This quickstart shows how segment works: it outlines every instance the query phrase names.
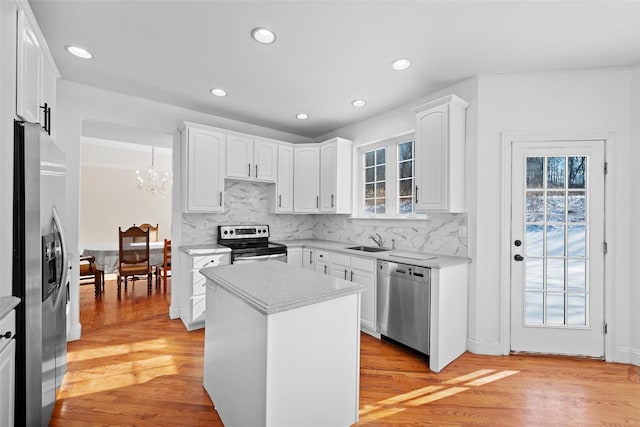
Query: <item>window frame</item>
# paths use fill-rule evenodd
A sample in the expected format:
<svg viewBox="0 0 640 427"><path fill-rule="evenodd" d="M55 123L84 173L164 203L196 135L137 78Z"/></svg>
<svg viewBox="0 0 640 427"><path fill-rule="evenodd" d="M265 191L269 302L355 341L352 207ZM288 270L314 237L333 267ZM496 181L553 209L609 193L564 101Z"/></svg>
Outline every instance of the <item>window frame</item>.
<svg viewBox="0 0 640 427"><path fill-rule="evenodd" d="M428 215L423 212L416 211L415 200L415 189L413 193L413 214L399 214L399 163L398 156L399 144L413 141L413 180L415 185L415 172L417 160L415 156L415 132L411 131L388 138L359 145L354 148L355 155L354 170L354 186L355 186L352 218L361 219L428 219ZM365 171L364 156L366 152L375 150L386 147L385 158L385 214L368 214L364 212L365 202Z"/></svg>

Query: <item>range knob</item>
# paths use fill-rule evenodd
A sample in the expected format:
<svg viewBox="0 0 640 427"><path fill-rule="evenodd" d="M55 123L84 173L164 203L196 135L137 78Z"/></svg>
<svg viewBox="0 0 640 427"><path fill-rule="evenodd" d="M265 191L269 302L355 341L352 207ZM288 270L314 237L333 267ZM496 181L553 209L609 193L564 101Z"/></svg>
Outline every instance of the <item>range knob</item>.
<svg viewBox="0 0 640 427"><path fill-rule="evenodd" d="M234 230L230 230L229 232L230 234L234 234Z"/></svg>
<svg viewBox="0 0 640 427"><path fill-rule="evenodd" d="M228 234L228 230L224 230L223 234L226 235Z"/></svg>
<svg viewBox="0 0 640 427"><path fill-rule="evenodd" d="M258 229L258 233L262 233L262 230L260 229Z"/></svg>

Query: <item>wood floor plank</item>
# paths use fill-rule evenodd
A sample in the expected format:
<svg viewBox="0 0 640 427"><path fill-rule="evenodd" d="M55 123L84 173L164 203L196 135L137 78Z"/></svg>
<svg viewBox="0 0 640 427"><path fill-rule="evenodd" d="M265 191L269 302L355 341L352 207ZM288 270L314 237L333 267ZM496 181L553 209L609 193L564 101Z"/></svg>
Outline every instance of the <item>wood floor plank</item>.
<svg viewBox="0 0 640 427"><path fill-rule="evenodd" d="M523 355L501 356L482 356L466 353L438 374L429 371L427 359L387 342L361 334L361 362L360 419L356 426L378 427L413 426L557 426L640 425L640 370L637 366L607 363L596 360ZM151 295L147 295L146 286L132 285L117 298L114 281L107 281L105 295L95 300L92 286L81 286L81 307L82 339L68 344L68 368L50 426L223 426L221 421L202 385L204 341L204 330L187 332L180 321L167 318L171 290L154 289Z"/></svg>

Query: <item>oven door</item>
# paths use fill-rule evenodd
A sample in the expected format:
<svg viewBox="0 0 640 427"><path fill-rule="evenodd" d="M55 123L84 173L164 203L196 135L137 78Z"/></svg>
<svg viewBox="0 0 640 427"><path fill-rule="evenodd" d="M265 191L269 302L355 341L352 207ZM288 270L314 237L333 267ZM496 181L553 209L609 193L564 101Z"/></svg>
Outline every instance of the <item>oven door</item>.
<svg viewBox="0 0 640 427"><path fill-rule="evenodd" d="M279 253L281 254L258 255L253 254L249 255L237 254L232 256L232 264L240 264L257 262L268 261L274 261L287 262L287 253Z"/></svg>

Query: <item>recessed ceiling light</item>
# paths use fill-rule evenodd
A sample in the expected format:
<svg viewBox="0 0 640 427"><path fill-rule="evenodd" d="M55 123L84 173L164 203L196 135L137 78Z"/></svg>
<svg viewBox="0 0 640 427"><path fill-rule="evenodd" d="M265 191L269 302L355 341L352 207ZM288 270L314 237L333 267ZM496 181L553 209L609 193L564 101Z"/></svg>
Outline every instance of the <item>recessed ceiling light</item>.
<svg viewBox="0 0 640 427"><path fill-rule="evenodd" d="M259 43L264 44L270 44L275 42L276 37L274 33L270 30L266 28L258 27L260 28L255 28L251 31L251 35L253 39Z"/></svg>
<svg viewBox="0 0 640 427"><path fill-rule="evenodd" d="M210 90L211 94L216 96L221 97L227 96L227 92L223 89L219 88L214 88Z"/></svg>
<svg viewBox="0 0 640 427"><path fill-rule="evenodd" d="M298 113L297 115L296 113L296 118L301 119L299 120L304 120L309 118L308 114L304 113Z"/></svg>
<svg viewBox="0 0 640 427"><path fill-rule="evenodd" d="M70 45L68 45L64 47L69 53L79 58L85 59L89 59L93 58L93 56L90 52L85 49L81 47Z"/></svg>
<svg viewBox="0 0 640 427"><path fill-rule="evenodd" d="M391 67L395 70L400 71L408 69L411 65L411 63L410 59L406 58L400 58L395 60L391 63Z"/></svg>
<svg viewBox="0 0 640 427"><path fill-rule="evenodd" d="M355 100L354 100L350 103L355 107L361 107L366 105L367 103L367 101L363 99L357 99Z"/></svg>

